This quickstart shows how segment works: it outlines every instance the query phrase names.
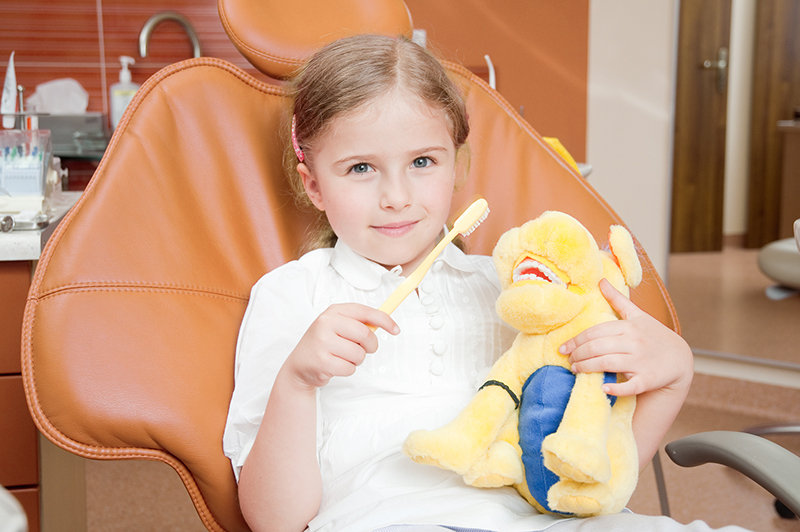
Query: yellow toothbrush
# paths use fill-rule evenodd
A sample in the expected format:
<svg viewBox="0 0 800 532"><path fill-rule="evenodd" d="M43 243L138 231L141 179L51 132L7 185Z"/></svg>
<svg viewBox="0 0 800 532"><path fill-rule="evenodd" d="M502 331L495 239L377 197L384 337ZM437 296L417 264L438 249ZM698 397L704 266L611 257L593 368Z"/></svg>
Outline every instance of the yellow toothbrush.
<svg viewBox="0 0 800 532"><path fill-rule="evenodd" d="M489 210L487 201L481 198L477 200L464 211L454 223L453 227L415 270L387 299L378 309L388 314L392 313L419 284L435 260L444 249L459 233L466 236L476 229L488 216Z"/></svg>

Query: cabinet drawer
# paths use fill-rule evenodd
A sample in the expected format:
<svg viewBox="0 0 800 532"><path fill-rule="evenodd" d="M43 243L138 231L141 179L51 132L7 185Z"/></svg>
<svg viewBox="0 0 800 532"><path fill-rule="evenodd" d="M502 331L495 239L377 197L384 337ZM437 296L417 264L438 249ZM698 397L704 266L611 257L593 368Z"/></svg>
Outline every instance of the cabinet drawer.
<svg viewBox="0 0 800 532"><path fill-rule="evenodd" d="M0 315L0 375L17 373L21 373L20 354L21 348L20 343L23 314L31 279L31 263L27 261L0 261Z"/></svg>
<svg viewBox="0 0 800 532"><path fill-rule="evenodd" d="M22 506L27 516L29 532L38 532L40 529L39 494L39 488L27 488L23 489L13 489L8 491L15 496Z"/></svg>
<svg viewBox="0 0 800 532"><path fill-rule="evenodd" d="M21 376L1 376L0 381L0 483L8 488L38 485L38 454L37 431L28 410L24 394Z"/></svg>

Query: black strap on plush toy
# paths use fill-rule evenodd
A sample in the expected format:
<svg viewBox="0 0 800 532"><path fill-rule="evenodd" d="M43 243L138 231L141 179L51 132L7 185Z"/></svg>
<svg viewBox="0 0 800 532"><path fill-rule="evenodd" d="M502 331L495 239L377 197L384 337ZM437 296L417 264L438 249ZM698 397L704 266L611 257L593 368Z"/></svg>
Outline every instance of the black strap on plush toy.
<svg viewBox="0 0 800 532"><path fill-rule="evenodd" d="M503 388L510 396L515 404L515 409L518 409L520 405L520 401L516 394L509 388L506 384L496 380L489 380L484 383L479 389L479 391L488 386L497 386Z"/></svg>

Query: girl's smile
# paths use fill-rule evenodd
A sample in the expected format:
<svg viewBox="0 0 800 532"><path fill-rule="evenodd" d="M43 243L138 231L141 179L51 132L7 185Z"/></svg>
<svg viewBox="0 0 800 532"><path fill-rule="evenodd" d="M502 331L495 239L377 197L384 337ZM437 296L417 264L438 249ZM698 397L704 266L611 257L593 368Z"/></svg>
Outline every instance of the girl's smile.
<svg viewBox="0 0 800 532"><path fill-rule="evenodd" d="M298 166L307 194L316 207L325 212L336 235L357 253L389 268L400 265L408 275L436 245L449 214L454 184L456 150L451 135L449 124L443 112L428 105L400 88L371 102L369 106L335 118L328 129L317 139L306 161Z"/></svg>
<svg viewBox="0 0 800 532"><path fill-rule="evenodd" d="M397 237L402 236L414 229L417 222L400 222L396 223L392 223L381 226L372 226L377 231L391 237Z"/></svg>

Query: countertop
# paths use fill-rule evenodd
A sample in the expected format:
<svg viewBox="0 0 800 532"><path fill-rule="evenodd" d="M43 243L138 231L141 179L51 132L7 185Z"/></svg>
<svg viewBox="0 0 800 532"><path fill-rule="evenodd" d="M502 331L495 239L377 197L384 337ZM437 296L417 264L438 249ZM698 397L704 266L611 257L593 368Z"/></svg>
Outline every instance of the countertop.
<svg viewBox="0 0 800 532"><path fill-rule="evenodd" d="M47 227L37 230L18 230L7 233L0 233L0 261L17 261L38 260L47 241L60 221L78 200L82 192L78 191L63 191L61 195L61 201L54 206L54 213Z"/></svg>

